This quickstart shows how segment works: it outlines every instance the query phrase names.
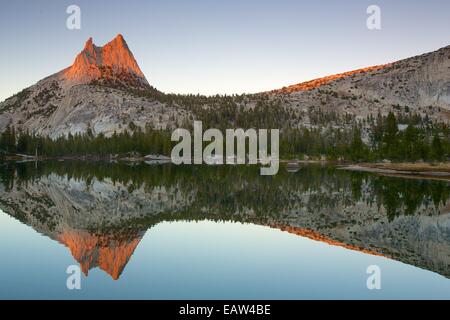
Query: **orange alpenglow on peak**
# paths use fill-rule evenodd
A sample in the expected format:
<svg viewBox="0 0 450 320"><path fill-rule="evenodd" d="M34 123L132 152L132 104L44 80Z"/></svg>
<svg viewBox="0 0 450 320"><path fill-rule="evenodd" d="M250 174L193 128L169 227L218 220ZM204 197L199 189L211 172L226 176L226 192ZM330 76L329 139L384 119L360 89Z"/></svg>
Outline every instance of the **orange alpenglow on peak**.
<svg viewBox="0 0 450 320"><path fill-rule="evenodd" d="M113 40L101 47L95 45L91 36L86 42L84 48L77 56L72 66L64 70L64 77L72 84L86 84L98 79L114 80L118 79L122 80L127 78L135 82L137 81L144 86L149 84L138 65L125 40L121 34L118 34Z"/></svg>
<svg viewBox="0 0 450 320"><path fill-rule="evenodd" d="M58 236L58 240L69 248L73 257L80 263L80 267L84 274L87 276L90 269L98 267L110 275L115 280L119 279L121 274L137 246L142 238L142 235L135 235L135 237L115 238L110 235L104 235L92 234L86 231L74 230L65 230Z"/></svg>
<svg viewBox="0 0 450 320"><path fill-rule="evenodd" d="M314 89L327 84L335 80L348 77L359 74L367 73L377 71L391 66L393 64L387 64L383 65L378 65L341 73L319 78L304 82L288 86L280 89L273 90L269 92L276 93L291 93L299 91L306 91Z"/></svg>

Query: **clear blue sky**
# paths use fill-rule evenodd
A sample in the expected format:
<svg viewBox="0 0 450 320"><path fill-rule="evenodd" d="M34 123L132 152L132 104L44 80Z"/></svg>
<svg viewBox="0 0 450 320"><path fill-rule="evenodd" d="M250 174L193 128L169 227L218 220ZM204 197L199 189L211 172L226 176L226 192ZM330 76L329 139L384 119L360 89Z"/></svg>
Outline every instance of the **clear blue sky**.
<svg viewBox="0 0 450 320"><path fill-rule="evenodd" d="M390 62L450 45L450 0L409 1L405 0L386 1L382 0L318 0L312 1L290 0L267 1L263 0L204 0L118 1L110 0L82 1L46 0L36 1L18 0L6 2L2 0L0 11L0 32L2 45L0 53L0 101L44 77L71 65L77 53L82 49L87 38L92 36L96 45L103 45L118 33L123 34L149 82L159 89L168 92L209 94L255 92L277 88L318 77L362 67ZM366 28L366 10L369 4L378 4L382 11L382 30L372 32ZM82 15L82 29L73 31L66 28L66 7L71 4L80 5Z"/></svg>

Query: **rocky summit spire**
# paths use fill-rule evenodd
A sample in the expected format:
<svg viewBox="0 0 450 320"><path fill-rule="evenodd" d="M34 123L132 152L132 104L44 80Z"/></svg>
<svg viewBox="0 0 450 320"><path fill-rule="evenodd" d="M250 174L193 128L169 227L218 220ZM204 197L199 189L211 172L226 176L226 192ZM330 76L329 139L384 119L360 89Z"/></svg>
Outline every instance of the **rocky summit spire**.
<svg viewBox="0 0 450 320"><path fill-rule="evenodd" d="M102 47L97 47L93 42L92 38L88 39L83 50L78 54L72 66L65 70L64 75L70 84L86 84L95 81L102 83L112 83L116 85L139 87L143 87L148 86L148 82L139 67L125 40L120 33L114 39Z"/></svg>

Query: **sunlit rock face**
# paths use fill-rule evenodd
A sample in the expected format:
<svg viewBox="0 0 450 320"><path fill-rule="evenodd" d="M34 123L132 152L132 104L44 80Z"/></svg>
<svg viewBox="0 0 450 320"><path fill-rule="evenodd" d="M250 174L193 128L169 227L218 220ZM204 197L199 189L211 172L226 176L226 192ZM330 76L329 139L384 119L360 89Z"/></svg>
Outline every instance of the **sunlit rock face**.
<svg viewBox="0 0 450 320"><path fill-rule="evenodd" d="M71 85L78 84L86 84L99 79L115 81L125 81L126 84L137 87L143 87L148 86L148 82L143 74L122 35L119 34L116 38L102 47L99 47L94 44L92 38L88 39L83 50L78 54L72 66L64 71L64 75Z"/></svg>

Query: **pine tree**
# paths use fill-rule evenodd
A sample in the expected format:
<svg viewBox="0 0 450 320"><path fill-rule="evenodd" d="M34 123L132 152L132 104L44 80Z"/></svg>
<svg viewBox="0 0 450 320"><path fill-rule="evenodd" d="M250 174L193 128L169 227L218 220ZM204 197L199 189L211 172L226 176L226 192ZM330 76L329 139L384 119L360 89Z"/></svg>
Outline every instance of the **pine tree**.
<svg viewBox="0 0 450 320"><path fill-rule="evenodd" d="M443 160L444 156L444 149L443 149L441 141L438 134L436 133L432 141L431 148L431 158L434 160L440 161Z"/></svg>
<svg viewBox="0 0 450 320"><path fill-rule="evenodd" d="M354 130L352 143L350 149L350 151L351 159L355 161L360 161L366 159L367 155L365 151L365 146L361 138L361 131L359 128L355 128Z"/></svg>
<svg viewBox="0 0 450 320"><path fill-rule="evenodd" d="M0 138L0 149L8 153L15 153L16 149L16 144L15 131L13 127L9 125L8 125L6 129L2 134Z"/></svg>
<svg viewBox="0 0 450 320"><path fill-rule="evenodd" d="M384 145L383 155L391 159L398 158L397 139L397 135L398 131L397 122L394 114L390 111L386 119L383 139Z"/></svg>

